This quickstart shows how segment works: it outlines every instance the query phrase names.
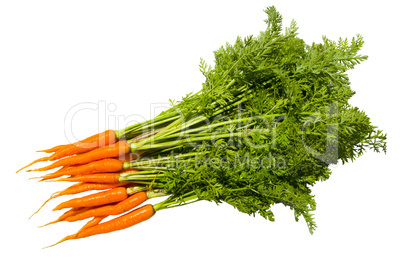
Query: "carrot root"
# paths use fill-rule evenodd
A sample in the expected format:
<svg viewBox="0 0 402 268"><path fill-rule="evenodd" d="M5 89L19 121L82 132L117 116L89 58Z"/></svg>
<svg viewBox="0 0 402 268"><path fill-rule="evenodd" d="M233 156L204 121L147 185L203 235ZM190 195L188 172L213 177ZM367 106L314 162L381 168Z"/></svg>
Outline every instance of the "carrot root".
<svg viewBox="0 0 402 268"><path fill-rule="evenodd" d="M86 223L78 232L84 231L83 230L94 226L98 224L104 219L108 216L98 216L100 217L95 217L91 220Z"/></svg>
<svg viewBox="0 0 402 268"><path fill-rule="evenodd" d="M41 181L56 182L62 181L69 182L76 182L97 183L111 183L109 184L119 183L119 174L113 173L96 173L98 174L79 175L63 178L59 178L50 180L46 179L42 179Z"/></svg>
<svg viewBox="0 0 402 268"><path fill-rule="evenodd" d="M95 235L107 233L127 228L147 220L151 218L155 214L155 210L151 204L148 204L141 207L119 217L113 219L109 221L87 228L72 235L67 236L62 239L58 242L50 246L53 246L58 244L67 240L84 238Z"/></svg>
<svg viewBox="0 0 402 268"><path fill-rule="evenodd" d="M40 152L51 153L56 151L64 146L67 146L65 145L60 145L47 149L42 150L38 150L35 152Z"/></svg>
<svg viewBox="0 0 402 268"><path fill-rule="evenodd" d="M139 192L116 204L108 205L90 209L82 212L75 215L69 216L63 220L71 222L82 220L93 217L98 217L112 215L118 215L128 211L130 211L144 202L148 199L147 192Z"/></svg>
<svg viewBox="0 0 402 268"><path fill-rule="evenodd" d="M67 211L63 214L57 219L53 221L43 225L37 227L41 228L49 225L52 224L62 221L66 218L70 216L72 216L89 209L90 208L83 207L85 208L73 208Z"/></svg>
<svg viewBox="0 0 402 268"><path fill-rule="evenodd" d="M55 207L53 210L60 210L65 208L78 207L91 207L103 205L121 201L128 197L126 187L119 187L113 189L98 193L93 194L86 196L69 200L62 203Z"/></svg>
<svg viewBox="0 0 402 268"><path fill-rule="evenodd" d="M42 205L35 213L33 213L29 219L34 215L40 211L46 203L55 198L65 195L71 195L93 190L101 190L110 189L123 186L127 184L128 183L116 183L112 184L112 183L108 184L94 183L85 183L79 182L61 191L58 191L52 194Z"/></svg>
<svg viewBox="0 0 402 268"><path fill-rule="evenodd" d="M39 150L36 152L44 152L49 153L54 152L58 150L67 146L74 145L81 145L87 143L96 143L100 146L99 147L116 142L117 139L115 131L111 130L106 130L106 131L96 134L95 134L84 139L71 144L60 145L47 149Z"/></svg>
<svg viewBox="0 0 402 268"><path fill-rule="evenodd" d="M58 195L61 191L60 191L53 193L39 208L39 209L32 214L29 218L30 219L42 209L45 205L47 203L51 200L57 197Z"/></svg>
<svg viewBox="0 0 402 268"><path fill-rule="evenodd" d="M48 161L49 159L49 157L42 157L44 158L40 158L23 167L16 171L16 173L17 173L30 166L34 164L39 162Z"/></svg>
<svg viewBox="0 0 402 268"><path fill-rule="evenodd" d="M63 168L53 173L41 177L43 180L57 178L66 175L87 175L95 173L100 173L117 172L123 170L123 162L116 159L103 159L86 164L73 167L69 168Z"/></svg>

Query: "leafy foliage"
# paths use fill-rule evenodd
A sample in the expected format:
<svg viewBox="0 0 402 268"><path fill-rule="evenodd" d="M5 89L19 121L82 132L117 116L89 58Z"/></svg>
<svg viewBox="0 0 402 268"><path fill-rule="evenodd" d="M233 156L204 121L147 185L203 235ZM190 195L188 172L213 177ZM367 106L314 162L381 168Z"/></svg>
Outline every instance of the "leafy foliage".
<svg viewBox="0 0 402 268"><path fill-rule="evenodd" d="M355 159L363 154L366 149L372 149L377 152L386 151L386 135L372 125L368 116L357 108L350 105L349 100L355 93L351 88L346 72L368 58L358 54L364 40L358 35L349 43L345 38L335 42L323 37L323 43L308 45L298 36L296 23L292 21L291 25L283 31L282 26L282 17L273 6L265 10L267 17L267 28L256 37L237 38L234 44L226 44L215 51L215 64L213 68L201 60L200 69L206 80L198 93L188 95L147 125L146 131L157 130L157 134L136 144L137 151L151 152L129 165L142 170L152 170L153 174L165 174L154 180L170 193L173 201L194 192L198 199L229 203L242 212L252 215L258 214L269 220L274 220L272 205L280 203L292 209L297 221L302 215L312 233L316 226L312 214L316 205L310 189L316 182L328 179L331 173L330 165ZM130 129L132 135L145 129L138 127ZM166 118L176 118L167 124L163 123Z"/></svg>

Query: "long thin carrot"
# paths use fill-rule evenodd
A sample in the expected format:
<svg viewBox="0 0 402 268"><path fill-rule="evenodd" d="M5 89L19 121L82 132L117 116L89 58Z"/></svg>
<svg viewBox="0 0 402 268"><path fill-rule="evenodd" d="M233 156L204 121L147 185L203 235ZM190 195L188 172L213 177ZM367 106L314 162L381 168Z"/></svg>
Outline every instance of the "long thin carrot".
<svg viewBox="0 0 402 268"><path fill-rule="evenodd" d="M49 225L52 224L62 221L68 217L71 216L75 215L86 210L91 209L87 207L81 207L77 208L72 208L64 213L57 219L53 221L38 227L44 227Z"/></svg>
<svg viewBox="0 0 402 268"><path fill-rule="evenodd" d="M123 170L123 162L119 160L115 159L104 159L96 161L90 163L69 168L64 168L52 173L38 178L43 178L44 180L56 178L66 175L87 175L95 173L100 173L117 172Z"/></svg>
<svg viewBox="0 0 402 268"><path fill-rule="evenodd" d="M147 220L151 218L155 214L155 210L151 204L148 204L141 207L121 216L111 220L80 231L75 234L67 236L52 246L56 245L64 241L72 239L78 239L100 234L108 233L111 232L127 228Z"/></svg>
<svg viewBox="0 0 402 268"><path fill-rule="evenodd" d="M65 146L69 146L67 145L59 145L48 149L40 150L35 151L37 152L41 152L50 153L55 152Z"/></svg>
<svg viewBox="0 0 402 268"><path fill-rule="evenodd" d="M51 195L42 205L37 211L32 214L30 218L34 215L39 212L42 207L48 202L53 199L64 195L70 195L80 193L87 191L96 190L101 190L110 189L122 186L126 184L127 183L118 183L110 184L112 183L107 184L97 183L83 183L79 182L61 191L56 192Z"/></svg>
<svg viewBox="0 0 402 268"><path fill-rule="evenodd" d="M85 164L95 161L108 158L112 158L127 154L130 150L130 146L127 142L123 140L113 144L99 148L93 150L85 153L64 158L53 163L51 165L33 170L34 171L44 171L52 169L63 166L67 166Z"/></svg>
<svg viewBox="0 0 402 268"><path fill-rule="evenodd" d="M103 206L96 208L90 209L78 214L70 216L64 219L66 221L72 222L94 217L113 215L117 215L131 210L146 201L148 197L146 192L139 192L120 202L114 205L109 205Z"/></svg>
<svg viewBox="0 0 402 268"><path fill-rule="evenodd" d="M64 202L55 207L53 210L59 210L64 208L79 207L93 207L112 203L122 201L128 197L126 187L118 187L113 189L93 194L78 198L75 198Z"/></svg>
<svg viewBox="0 0 402 268"><path fill-rule="evenodd" d="M86 142L78 142L71 144L59 147L57 149L51 156L40 158L23 167L17 171L17 173L22 170L36 163L46 161L52 161L76 154L87 152L97 148L105 146L116 142L116 135L114 131L110 130L94 135L94 139ZM58 146L54 147L55 148Z"/></svg>
<svg viewBox="0 0 402 268"><path fill-rule="evenodd" d="M72 145L81 146L88 146L93 145L90 143L98 143L99 147L114 143L117 139L115 131L111 130L106 130L106 131L96 134L95 134L84 139L71 144L59 145L48 149L40 150L36 151L39 152L45 152L47 153L54 152L64 147L67 147ZM104 143L104 145L101 144Z"/></svg>
<svg viewBox="0 0 402 268"><path fill-rule="evenodd" d="M108 216L98 216L100 217L95 217L91 220L86 223L78 232L80 232L85 229L92 227L100 223L103 219L107 217Z"/></svg>
<svg viewBox="0 0 402 268"><path fill-rule="evenodd" d="M79 165L75 165L71 166L63 167L56 171L59 173L62 173L67 172L72 169L81 166ZM49 175L53 175L53 173L47 175L46 176L40 177L33 177L29 179L37 179L45 177ZM46 179L42 179L40 181L44 180Z"/></svg>
<svg viewBox="0 0 402 268"><path fill-rule="evenodd" d="M114 184L119 182L119 174L117 173L96 173L98 174L78 175L64 178L60 178L52 180L48 180L46 181L56 182L61 181L72 182L76 182L97 183L102 183L107 184L105 183L110 183Z"/></svg>

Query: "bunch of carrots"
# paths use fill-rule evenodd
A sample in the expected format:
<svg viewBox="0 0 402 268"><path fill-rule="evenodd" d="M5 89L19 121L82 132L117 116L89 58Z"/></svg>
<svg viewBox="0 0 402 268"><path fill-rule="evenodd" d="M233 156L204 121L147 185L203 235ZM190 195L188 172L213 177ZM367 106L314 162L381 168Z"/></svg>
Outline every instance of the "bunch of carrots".
<svg viewBox="0 0 402 268"><path fill-rule="evenodd" d="M135 174L138 170L124 169L124 164L137 157L137 154L130 154L128 144L126 140L119 141L116 136L115 131L109 130L75 143L59 146L39 151L52 154L34 161L17 172L36 163L46 161L54 161L53 163L45 167L27 171L45 171L57 168L61 168L55 172L37 178L41 181L67 181L76 183L64 190L54 193L34 214L38 212L47 202L57 197L76 194L95 190L100 192L62 202L52 210L69 209L56 220L45 225L63 221L73 222L81 220L90 219L77 233L67 236L56 244L66 240L82 238L98 234L106 233L126 228L151 218L161 206L149 204L136 208L148 199L165 195L164 191L152 189L148 186L130 182L129 174ZM108 216L124 214L109 221L104 221Z"/></svg>
<svg viewBox="0 0 402 268"><path fill-rule="evenodd" d="M238 38L233 46L229 44L215 51L215 65L213 69L201 61L200 69L206 78L199 92L185 96L180 102L172 102L172 107L152 119L118 130L108 130L71 144L62 145L40 151L51 155L37 159L20 170L37 163L50 161L51 165L27 171L56 171L36 178L42 181L64 181L75 183L66 189L55 193L40 207L38 211L49 201L61 196L77 194L95 190L99 192L60 203L53 210L68 210L53 222L87 220L86 224L77 232L64 238L58 242L106 233L127 228L151 218L157 211L192 203L201 200L225 202L250 215L259 214L266 219L275 220L270 206L280 203L294 210L296 220L303 215L311 233L316 227L311 213L316 207L311 188L316 182L328 179L330 175L330 165L340 160L344 163L362 155L367 148L377 152L386 151L386 134L372 125L369 116L347 102L356 93L350 89L347 71L368 57L357 54L364 41L359 36L349 44L346 40L338 43L325 39L323 44L306 45L298 36L295 22L282 33L282 17L273 6L265 10L268 16L266 30L257 37ZM142 205L147 199L165 197L160 203ZM271 159L286 160L284 166L271 165Z"/></svg>

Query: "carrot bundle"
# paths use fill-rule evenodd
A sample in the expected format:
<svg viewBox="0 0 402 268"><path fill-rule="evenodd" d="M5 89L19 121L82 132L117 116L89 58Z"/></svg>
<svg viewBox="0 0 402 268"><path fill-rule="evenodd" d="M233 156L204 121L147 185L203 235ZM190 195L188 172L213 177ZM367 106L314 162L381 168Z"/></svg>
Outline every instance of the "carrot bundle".
<svg viewBox="0 0 402 268"><path fill-rule="evenodd" d="M59 181L81 183L51 197L48 201L55 197L81 191L90 183L111 185L90 188L98 192L66 201L56 206L53 210L70 209L55 221L51 222L89 220L78 232L59 241L81 238L123 229L151 218L158 210L180 206L202 200L228 203L242 212L252 215L259 215L273 221L272 204L282 204L294 211L296 220L303 217L311 233L317 228L312 214L317 204L310 188L317 182L328 179L331 173L330 166L340 161L345 163L362 155L367 148L386 152L386 134L373 125L366 114L348 102L353 94L346 71L368 58L357 53L363 44L361 35L352 39L351 43L344 40L334 42L325 38L322 44L309 45L298 37L296 23L282 31L282 17L273 6L263 11L268 15L266 30L258 36L236 39L235 44L220 48L215 52L216 60L213 68L201 61L200 68L206 79L199 92L186 95L180 102L172 102L172 107L152 119L115 131L109 130L72 144L55 146L41 151L52 155L37 159L25 167L44 161L55 161L45 166L31 171L46 171L58 168L55 172L41 176L39 181ZM159 196L166 196L165 200L153 205L146 204L140 208L135 208L148 199ZM106 222L105 217L121 215Z"/></svg>
<svg viewBox="0 0 402 268"><path fill-rule="evenodd" d="M127 192L125 187L120 187L103 192L97 193L83 197L79 198L72 199L64 202L55 207L53 210L60 210L65 208L84 207L92 207L121 201L127 198Z"/></svg>
<svg viewBox="0 0 402 268"><path fill-rule="evenodd" d="M67 175L87 175L97 173L120 172L123 168L123 162L119 160L115 159L104 159L97 161L91 162L87 164L71 167L63 168L53 173L40 177L44 180L56 178Z"/></svg>
<svg viewBox="0 0 402 268"><path fill-rule="evenodd" d="M130 154L130 144L124 140L117 141L115 131L107 130L107 131L94 135L75 143L56 146L52 148L42 150L38 152L52 153L52 155L40 158L17 171L17 172L36 163L46 161L56 161L47 166L28 171L46 171L57 168L61 168L52 173L39 177L43 181L51 180L56 181L76 182L64 190L53 193L39 208L31 217L38 212L50 201L60 196L73 195L89 191L99 191L99 192L81 197L71 199L58 204L53 210L69 209L55 220L40 227L63 221L72 222L91 218L77 233L69 237L81 238L97 234L109 232L125 228L150 218L154 213L153 207L148 205L133 211L136 207L146 201L147 199L165 195L160 191L148 191L149 187L139 185L137 189L129 182L123 182L119 181L122 171L126 174L138 172L138 170L128 168L124 170L123 163L135 160L139 154ZM122 214L129 213L104 223L99 223L109 216Z"/></svg>

